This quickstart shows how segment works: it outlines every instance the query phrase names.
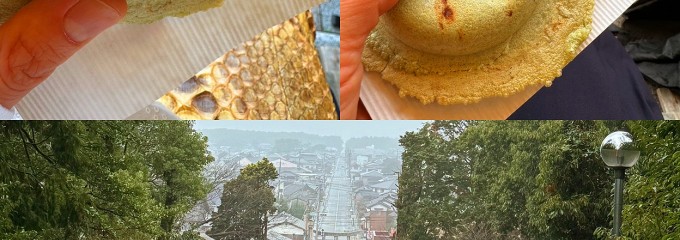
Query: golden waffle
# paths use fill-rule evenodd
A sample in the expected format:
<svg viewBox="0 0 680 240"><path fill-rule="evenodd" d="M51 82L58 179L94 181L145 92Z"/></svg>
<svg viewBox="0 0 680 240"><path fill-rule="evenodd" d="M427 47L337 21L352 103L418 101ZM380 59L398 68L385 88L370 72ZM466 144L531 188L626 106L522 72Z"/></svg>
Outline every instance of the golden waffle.
<svg viewBox="0 0 680 240"><path fill-rule="evenodd" d="M226 120L268 120L291 119L317 119L330 120L337 119L336 109L314 44L315 30L311 12L307 11L281 24L271 28L253 39L232 50L208 66L178 88L166 94L159 101L182 119L207 120L211 119Z"/></svg>

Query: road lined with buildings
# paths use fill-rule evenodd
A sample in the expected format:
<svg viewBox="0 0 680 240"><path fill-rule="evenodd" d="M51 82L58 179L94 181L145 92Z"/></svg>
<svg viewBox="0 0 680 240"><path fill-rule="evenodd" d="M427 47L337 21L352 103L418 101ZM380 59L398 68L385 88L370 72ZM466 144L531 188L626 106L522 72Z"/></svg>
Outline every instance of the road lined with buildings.
<svg viewBox="0 0 680 240"><path fill-rule="evenodd" d="M327 184L328 188L322 210L318 227L319 233L317 239L323 239L322 235L327 239L356 239L361 234L354 207L351 184L347 162L341 158L337 158L335 166L331 178L329 178Z"/></svg>

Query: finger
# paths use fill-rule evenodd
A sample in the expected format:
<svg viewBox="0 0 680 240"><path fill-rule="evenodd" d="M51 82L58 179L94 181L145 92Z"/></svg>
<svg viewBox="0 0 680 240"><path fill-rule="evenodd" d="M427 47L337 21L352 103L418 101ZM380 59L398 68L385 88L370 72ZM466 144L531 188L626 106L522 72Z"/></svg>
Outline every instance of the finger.
<svg viewBox="0 0 680 240"><path fill-rule="evenodd" d="M399 0L380 0L379 3L379 14L381 15L385 13L395 6L398 1Z"/></svg>
<svg viewBox="0 0 680 240"><path fill-rule="evenodd" d="M341 64L340 75L341 80L340 83L340 111L342 120L351 120L356 119L357 108L360 95L360 87L364 72L361 62L361 52L346 52L341 45L340 66Z"/></svg>
<svg viewBox="0 0 680 240"><path fill-rule="evenodd" d="M397 0L345 0L340 3L342 17L341 20L341 54L340 58L341 70L341 95L340 99L341 119L355 119L360 93L360 85L364 74L363 67L361 63L361 55L366 39L373 28L377 25L380 14L381 15L393 7L397 2Z"/></svg>
<svg viewBox="0 0 680 240"><path fill-rule="evenodd" d="M57 67L63 63L77 51L99 34L122 19L127 10L127 4L125 0L33 0L12 18L0 27L0 104L6 108L11 108L24 96L49 76Z"/></svg>
<svg viewBox="0 0 680 240"><path fill-rule="evenodd" d="M349 37L353 40L359 40L355 38L365 38L375 26L378 22L378 17L392 7L398 0L381 0L377 1L373 0L347 0L340 3L342 17L341 20L341 35Z"/></svg>

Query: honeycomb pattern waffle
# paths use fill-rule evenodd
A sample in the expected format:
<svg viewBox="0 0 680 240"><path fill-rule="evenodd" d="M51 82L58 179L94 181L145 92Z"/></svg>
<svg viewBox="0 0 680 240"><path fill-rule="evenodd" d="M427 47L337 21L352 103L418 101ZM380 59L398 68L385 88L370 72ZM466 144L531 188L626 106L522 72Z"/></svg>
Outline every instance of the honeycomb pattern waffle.
<svg viewBox="0 0 680 240"><path fill-rule="evenodd" d="M315 36L315 28L311 13L307 11L281 24L271 28L253 39L232 50L208 66L178 88L166 94L158 100L181 119L202 120L283 120L287 119L300 120L333 120L337 119L336 109L314 44Z"/></svg>

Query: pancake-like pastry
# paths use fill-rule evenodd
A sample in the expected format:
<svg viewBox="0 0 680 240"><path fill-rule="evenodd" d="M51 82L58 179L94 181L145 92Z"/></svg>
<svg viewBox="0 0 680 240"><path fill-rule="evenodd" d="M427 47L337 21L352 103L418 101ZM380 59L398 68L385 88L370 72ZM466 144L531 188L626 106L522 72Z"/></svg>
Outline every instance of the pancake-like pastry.
<svg viewBox="0 0 680 240"><path fill-rule="evenodd" d="M553 80L561 75L561 71L576 55L578 48L590 34L595 0L401 0L395 7L383 16L367 40L362 60L367 71L381 72L382 78L396 86L401 97L414 97L424 104L436 102L443 105L475 103L485 98L512 95L531 85L542 84L549 87Z"/></svg>
<svg viewBox="0 0 680 240"><path fill-rule="evenodd" d="M128 4L128 12L123 22L130 23L150 23L169 16L179 17L183 17L193 13L206 10L215 7L221 6L224 0L127 0ZM17 12L32 0L0 0L0 25Z"/></svg>

